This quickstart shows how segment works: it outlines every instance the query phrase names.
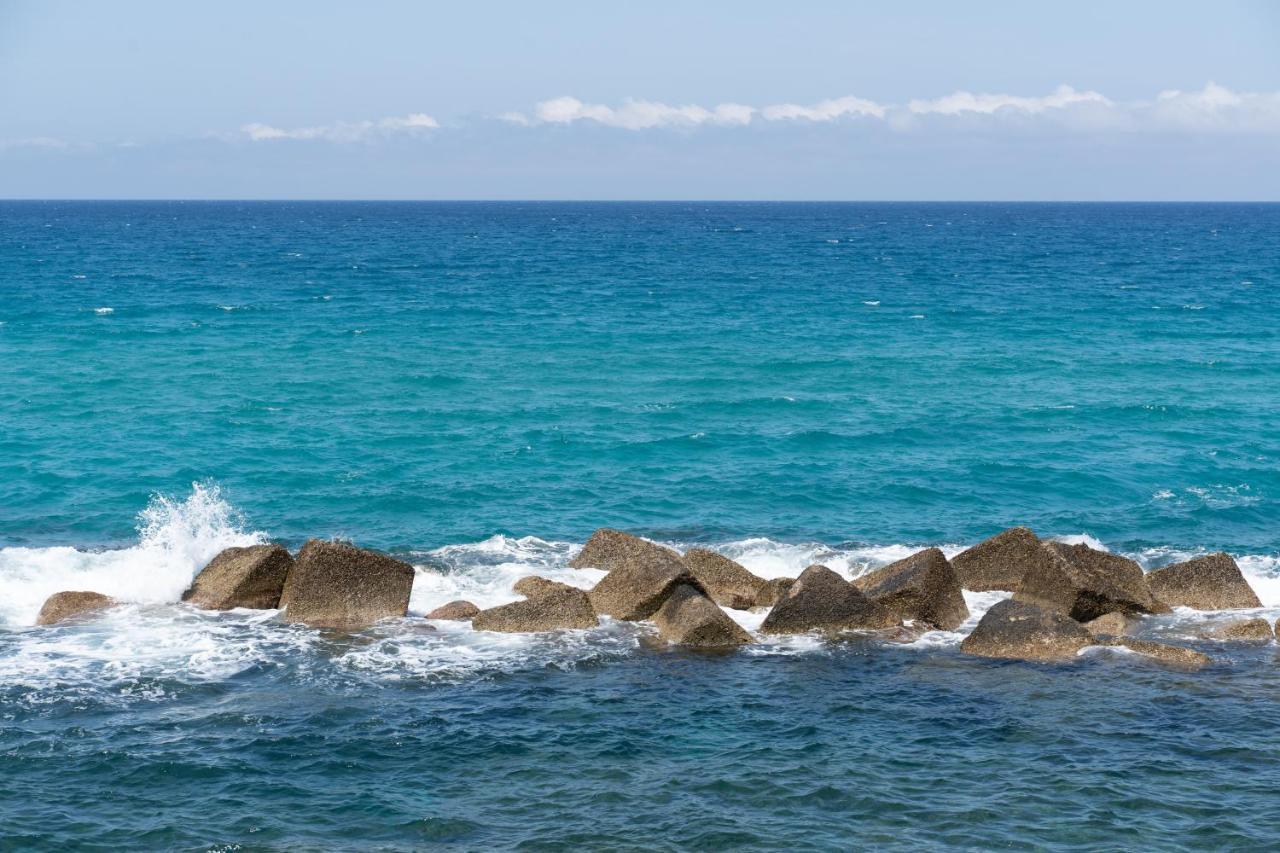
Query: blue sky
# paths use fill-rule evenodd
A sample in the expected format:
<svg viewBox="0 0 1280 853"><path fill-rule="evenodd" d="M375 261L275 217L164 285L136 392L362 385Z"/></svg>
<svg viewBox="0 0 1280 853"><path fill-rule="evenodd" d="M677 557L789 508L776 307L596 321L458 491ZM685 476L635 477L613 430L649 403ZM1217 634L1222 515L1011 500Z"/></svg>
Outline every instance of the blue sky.
<svg viewBox="0 0 1280 853"><path fill-rule="evenodd" d="M1280 4L1263 2L899 3L541 3L77 3L0 1L0 197L373 198L1137 199L1280 199Z"/></svg>

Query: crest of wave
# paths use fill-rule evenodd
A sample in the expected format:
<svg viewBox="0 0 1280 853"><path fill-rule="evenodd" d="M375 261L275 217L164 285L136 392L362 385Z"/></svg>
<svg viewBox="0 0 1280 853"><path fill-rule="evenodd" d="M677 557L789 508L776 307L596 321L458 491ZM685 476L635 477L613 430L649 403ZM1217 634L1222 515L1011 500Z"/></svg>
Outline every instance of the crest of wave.
<svg viewBox="0 0 1280 853"><path fill-rule="evenodd" d="M53 593L66 590L97 591L126 602L157 603L177 601L198 570L223 548L265 542L265 533L246 530L238 512L224 498L215 483L193 483L191 493L182 499L157 494L138 516L138 544L127 548L103 551L84 551L69 547L0 549L0 624L13 627L33 624L44 600Z"/></svg>

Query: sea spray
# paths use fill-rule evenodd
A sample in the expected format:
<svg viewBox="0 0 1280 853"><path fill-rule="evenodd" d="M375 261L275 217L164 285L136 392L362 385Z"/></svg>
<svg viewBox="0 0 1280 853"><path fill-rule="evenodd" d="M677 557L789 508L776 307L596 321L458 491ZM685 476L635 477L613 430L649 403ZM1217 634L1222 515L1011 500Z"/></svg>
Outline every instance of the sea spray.
<svg viewBox="0 0 1280 853"><path fill-rule="evenodd" d="M48 596L63 590L85 590L103 593L123 602L153 604L177 601L198 570L223 548L256 544L267 539L263 532L246 530L242 517L223 496L216 482L196 482L184 499L157 494L138 515L138 544L124 549L88 551L71 547L33 548L17 547L0 549L0 625L15 627L33 624L41 605Z"/></svg>

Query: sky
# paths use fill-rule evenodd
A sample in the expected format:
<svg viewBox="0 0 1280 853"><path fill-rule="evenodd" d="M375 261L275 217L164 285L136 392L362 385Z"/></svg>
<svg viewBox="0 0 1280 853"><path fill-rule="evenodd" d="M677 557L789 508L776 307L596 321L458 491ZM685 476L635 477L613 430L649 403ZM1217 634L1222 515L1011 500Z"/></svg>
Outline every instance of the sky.
<svg viewBox="0 0 1280 853"><path fill-rule="evenodd" d="M909 2L553 2L224 2L205 4L120 0L110 3L0 0L0 198L63 198L1066 200L1280 200L1280 2Z"/></svg>

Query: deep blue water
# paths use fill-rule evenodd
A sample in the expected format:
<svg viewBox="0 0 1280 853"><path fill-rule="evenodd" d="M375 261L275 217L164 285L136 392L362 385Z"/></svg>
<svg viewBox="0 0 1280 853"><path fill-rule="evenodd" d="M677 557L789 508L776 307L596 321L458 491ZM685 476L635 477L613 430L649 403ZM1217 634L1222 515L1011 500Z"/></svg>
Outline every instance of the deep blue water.
<svg viewBox="0 0 1280 853"><path fill-rule="evenodd" d="M715 657L655 649L645 628L623 625L539 638L498 638L415 620L352 638L332 638L248 613L204 614L173 604L202 561L232 542L336 535L401 554L420 567L411 614L460 595L488 604L512 598L509 582L532 571L561 575L575 544L600 525L724 549L763 574L793 574L815 559L852 574L929 543L956 548L1016 523L1049 535L1087 535L1150 566L1209 548L1234 552L1275 618L1280 609L1280 204L144 203L0 202L0 847L361 849L912 848L1254 849L1277 846L1280 726L1275 648L1225 648L1190 641L1187 618L1155 619L1144 631L1210 650L1218 663L1199 674L1175 672L1102 652L1070 666L999 664L962 657L952 635L904 648L795 640ZM98 588L131 603L96 622L54 629L30 627L43 596L63 588Z"/></svg>

